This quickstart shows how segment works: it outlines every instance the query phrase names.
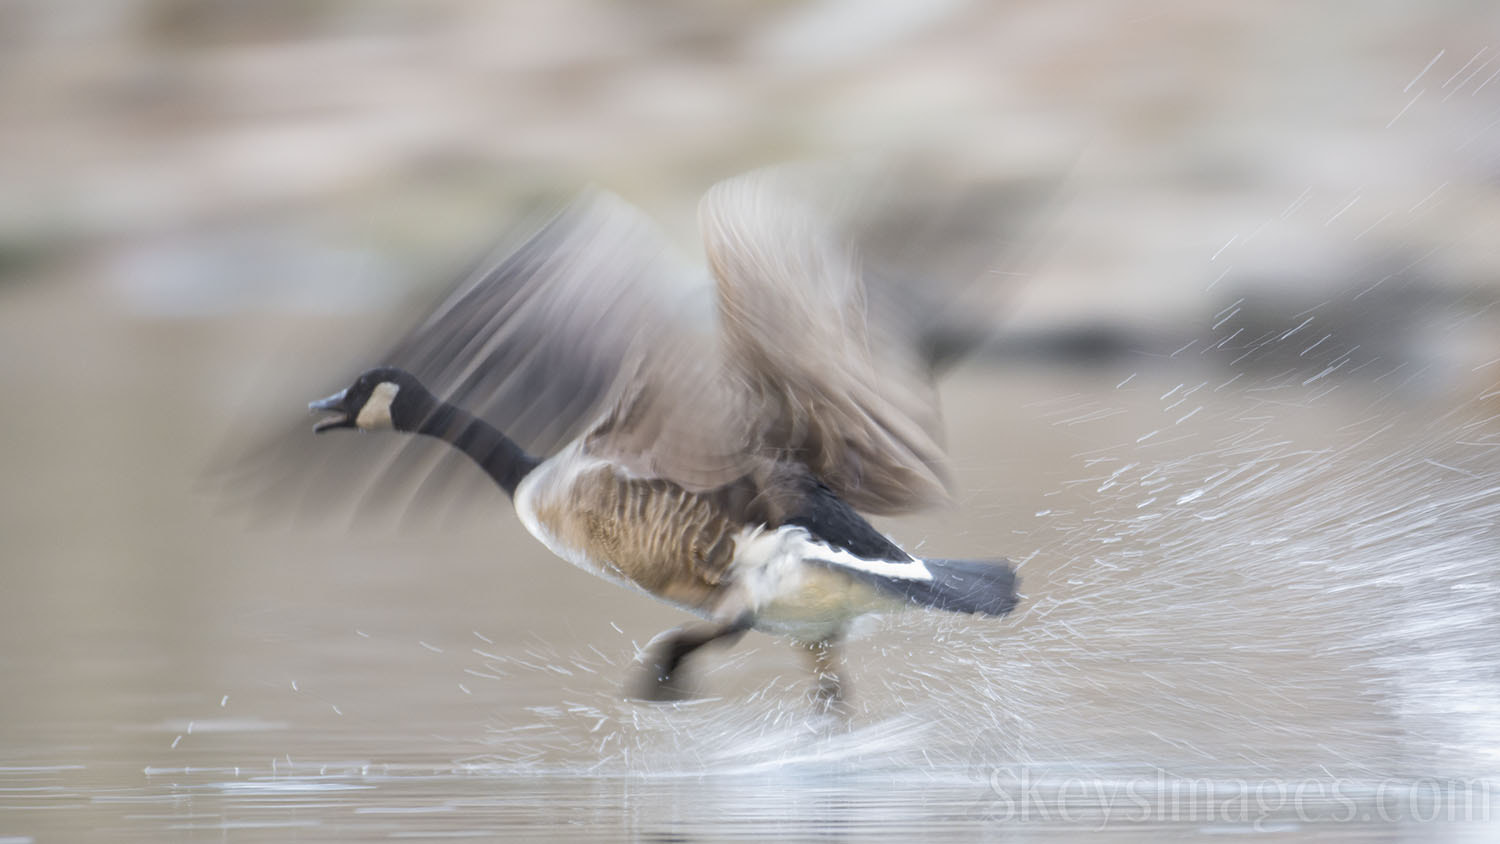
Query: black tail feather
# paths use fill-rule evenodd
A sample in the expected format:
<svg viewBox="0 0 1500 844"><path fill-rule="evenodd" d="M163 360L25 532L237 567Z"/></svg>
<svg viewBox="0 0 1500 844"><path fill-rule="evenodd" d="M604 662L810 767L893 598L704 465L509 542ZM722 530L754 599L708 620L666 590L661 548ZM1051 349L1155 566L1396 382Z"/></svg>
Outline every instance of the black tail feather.
<svg viewBox="0 0 1500 844"><path fill-rule="evenodd" d="M932 576L930 580L882 577L872 578L881 589L901 596L912 603L946 611L997 616L1009 613L1018 603L1018 579L1013 568L1005 561L923 559Z"/></svg>

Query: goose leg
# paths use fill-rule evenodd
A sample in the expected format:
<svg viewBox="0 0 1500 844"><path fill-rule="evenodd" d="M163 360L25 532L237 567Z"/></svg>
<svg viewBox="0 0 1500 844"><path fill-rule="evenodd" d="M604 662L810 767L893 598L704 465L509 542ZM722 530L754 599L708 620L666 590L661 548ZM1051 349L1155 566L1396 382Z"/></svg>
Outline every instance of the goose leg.
<svg viewBox="0 0 1500 844"><path fill-rule="evenodd" d="M656 701L669 701L686 699L689 691L680 671L682 661L690 654L705 645L715 642L732 643L752 627L754 615L746 611L728 622L716 624L690 624L661 634L648 644L643 660L643 669L628 691L628 697Z"/></svg>
<svg viewBox="0 0 1500 844"><path fill-rule="evenodd" d="M847 701L847 690L840 676L842 665L840 653L840 643L836 638L814 643L799 643L807 656L817 684L814 694L814 703L818 714L834 715L847 720L853 712Z"/></svg>

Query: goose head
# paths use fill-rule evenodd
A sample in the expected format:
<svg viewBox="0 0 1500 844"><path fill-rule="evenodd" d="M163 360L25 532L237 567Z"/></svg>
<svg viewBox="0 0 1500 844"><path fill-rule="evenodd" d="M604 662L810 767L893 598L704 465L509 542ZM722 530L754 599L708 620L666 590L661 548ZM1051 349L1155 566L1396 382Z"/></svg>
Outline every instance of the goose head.
<svg viewBox="0 0 1500 844"><path fill-rule="evenodd" d="M319 411L331 414L316 423L313 430L317 433L340 428L356 428L362 430L380 430L415 431L431 415L432 397L416 378L406 371L391 367L380 367L363 372L347 389L308 404L309 411Z"/></svg>

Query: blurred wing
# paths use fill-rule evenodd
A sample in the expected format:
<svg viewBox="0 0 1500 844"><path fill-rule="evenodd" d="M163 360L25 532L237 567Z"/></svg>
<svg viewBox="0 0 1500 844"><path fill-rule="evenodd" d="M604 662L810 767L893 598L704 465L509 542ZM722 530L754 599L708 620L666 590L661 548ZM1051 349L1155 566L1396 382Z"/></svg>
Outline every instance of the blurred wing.
<svg viewBox="0 0 1500 844"><path fill-rule="evenodd" d="M534 454L548 455L579 435L602 412L623 372L640 370L645 338L654 336L667 345L688 329L687 315L713 292L704 277L683 264L651 221L631 205L608 193L593 191L576 200L515 252L456 289L381 362L410 370L436 395L481 416Z"/></svg>
<svg viewBox="0 0 1500 844"><path fill-rule="evenodd" d="M489 421L535 455L548 456L606 416L619 417L624 409L651 423L623 441L639 465L652 463L641 455L659 441L676 439L675 448L663 448L660 463L687 478L711 483L733 471L701 456L724 451L722 429L683 422L684 413L664 414L664 407L711 393L719 371L715 355L713 288L704 271L686 267L648 217L617 197L596 190L574 201L516 250L456 285L428 315L385 355L365 361L366 366L393 365L414 373L433 393ZM306 421L299 421L298 428L240 461L232 495L272 509L344 507L355 512L404 512L413 505L447 506L488 497L482 489L493 485L447 445L421 437L329 435L314 438Z"/></svg>
<svg viewBox="0 0 1500 844"><path fill-rule="evenodd" d="M839 172L829 181L804 167L786 167L755 172L715 185L699 209L710 265L717 282L728 360L749 391L746 413L755 419L754 435L763 453L804 462L821 480L859 510L876 513L904 512L947 499L940 416L933 380L934 370L983 339L998 320L997 276L988 271L1004 247L984 204L973 193L945 192L920 181L880 172L860 183Z"/></svg>

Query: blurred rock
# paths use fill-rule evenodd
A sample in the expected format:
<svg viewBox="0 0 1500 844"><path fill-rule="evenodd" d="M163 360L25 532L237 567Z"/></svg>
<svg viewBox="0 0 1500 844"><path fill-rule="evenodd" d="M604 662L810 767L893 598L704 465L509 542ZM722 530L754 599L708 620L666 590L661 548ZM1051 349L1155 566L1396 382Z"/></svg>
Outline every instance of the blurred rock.
<svg viewBox="0 0 1500 844"><path fill-rule="evenodd" d="M1434 289L1500 289L1500 197L1495 176L1500 158L1500 54L1484 34L1500 31L1500 6L1452 0L1361 8L1280 0L1250 7L1208 6L1177 0L1135 0L1110 6L1069 2L882 4L733 2L708 6L667 0L624 6L598 1L423 4L60 0L1 9L0 241L9 253L58 259L102 245L127 255L130 296L184 300L183 312L225 295L225 274L285 278L356 274L332 254L351 251L373 265L401 259L403 232L417 232L434 249L460 250L503 233L506 206L597 180L639 202L680 234L691 230L696 197L714 180L760 163L915 146L946 149L975 172L1014 170L1019 161L1073 162L1068 200L1012 322L1016 330L1084 324L1158 337L1193 336L1232 282L1247 301L1237 321L1347 295L1343 255L1439 251L1427 271ZM264 219L359 218L384 218L361 236L281 232L263 249L229 245L242 224L246 243L264 239ZM1296 279L1297 296L1275 305L1277 278ZM1403 329L1364 339L1363 348L1422 333ZM458 162L469 189L452 190L452 171L433 162ZM209 229L216 246L181 233ZM1355 344L1361 317L1343 329ZM223 258L241 267L209 272ZM268 266L244 269L264 253Z"/></svg>

